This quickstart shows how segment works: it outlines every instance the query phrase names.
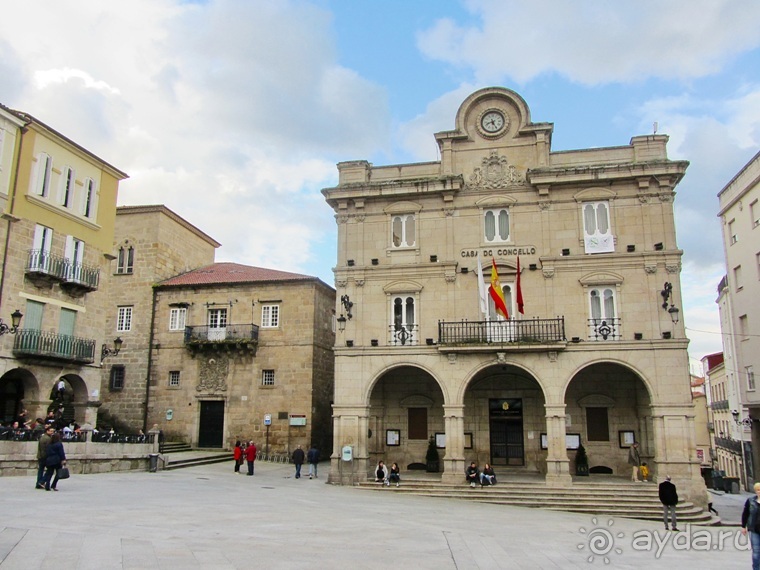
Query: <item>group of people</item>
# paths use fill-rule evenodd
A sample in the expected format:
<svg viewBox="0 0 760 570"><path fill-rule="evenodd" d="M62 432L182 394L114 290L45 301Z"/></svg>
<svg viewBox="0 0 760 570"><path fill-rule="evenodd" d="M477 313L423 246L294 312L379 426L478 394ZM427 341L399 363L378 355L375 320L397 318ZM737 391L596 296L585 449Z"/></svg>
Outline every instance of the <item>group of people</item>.
<svg viewBox="0 0 760 570"><path fill-rule="evenodd" d="M295 467L295 479L301 479L301 469L304 462L308 462L309 466L309 479L318 478L318 464L320 460L320 453L316 446L312 445L306 454L303 450L301 445L298 445L291 455L291 459ZM247 463L248 470L247 475L254 476L254 465L256 458L257 448L253 441L245 442L241 443L238 439L233 450L234 468L234 473L241 473L240 468L245 460Z"/></svg>
<svg viewBox="0 0 760 570"><path fill-rule="evenodd" d="M491 486L497 483L495 473L492 467L489 463L485 463L482 472L478 467L476 462L472 461L469 466L465 470L466 482L470 484L470 487L475 487L479 484L481 487L486 486Z"/></svg>
<svg viewBox="0 0 760 570"><path fill-rule="evenodd" d="M394 483L398 488L400 485L400 470L397 463L391 463L390 471L381 459L375 469L375 482L381 483L385 486L389 486Z"/></svg>

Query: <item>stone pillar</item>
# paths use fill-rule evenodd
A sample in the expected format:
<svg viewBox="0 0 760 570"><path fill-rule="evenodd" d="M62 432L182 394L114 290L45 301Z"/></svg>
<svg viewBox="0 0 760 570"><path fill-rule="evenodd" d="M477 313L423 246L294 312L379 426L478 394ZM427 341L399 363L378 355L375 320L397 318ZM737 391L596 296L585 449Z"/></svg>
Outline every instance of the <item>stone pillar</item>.
<svg viewBox="0 0 760 570"><path fill-rule="evenodd" d="M464 475L465 464L464 451L464 405L444 405L444 416L446 439L446 450L443 462L444 466L442 482L446 483L455 484L462 483Z"/></svg>
<svg viewBox="0 0 760 570"><path fill-rule="evenodd" d="M655 461L657 465L657 479L659 483L667 476L672 476L672 482L676 485L680 500L690 501L700 506L705 506L705 483L701 476L700 465L696 457L696 438L694 432L694 411L693 404L683 405L657 406L652 407L655 448Z"/></svg>
<svg viewBox="0 0 760 570"><path fill-rule="evenodd" d="M569 469L569 461L566 448L566 408L565 404L550 404L545 404L547 438L548 448L546 482L547 486L558 487L568 487L572 485L572 479Z"/></svg>
<svg viewBox="0 0 760 570"><path fill-rule="evenodd" d="M334 450L331 460L331 468L328 483L349 484L367 481L369 467L368 460L367 439L368 419L369 409L364 406L334 406ZM353 461L342 461L341 452L344 446L351 446L353 450Z"/></svg>

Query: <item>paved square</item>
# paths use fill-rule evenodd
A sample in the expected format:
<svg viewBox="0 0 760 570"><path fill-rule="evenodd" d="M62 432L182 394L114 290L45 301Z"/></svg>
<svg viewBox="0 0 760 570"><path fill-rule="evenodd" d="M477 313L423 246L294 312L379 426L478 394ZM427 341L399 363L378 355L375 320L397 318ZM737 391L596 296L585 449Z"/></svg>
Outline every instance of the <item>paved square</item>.
<svg viewBox="0 0 760 570"><path fill-rule="evenodd" d="M617 568L749 568L751 553L733 547L734 528L710 529L711 544L695 537L701 527L691 527L691 537L683 532L679 549L668 541L657 557L657 543L648 552L631 546L635 532L651 531L665 537L659 523L616 518L608 527L609 518L575 514L402 495L390 488L377 492L325 485L324 480L292 479L292 466L257 462L255 477L234 474L232 462L175 471L78 475L60 483L58 493L35 490L33 477L0 478L0 570L71 569L76 570L137 569L364 568L470 569L475 568L557 569L606 567ZM732 533L722 550L718 549L717 538L719 532ZM321 467L326 477L327 463Z"/></svg>

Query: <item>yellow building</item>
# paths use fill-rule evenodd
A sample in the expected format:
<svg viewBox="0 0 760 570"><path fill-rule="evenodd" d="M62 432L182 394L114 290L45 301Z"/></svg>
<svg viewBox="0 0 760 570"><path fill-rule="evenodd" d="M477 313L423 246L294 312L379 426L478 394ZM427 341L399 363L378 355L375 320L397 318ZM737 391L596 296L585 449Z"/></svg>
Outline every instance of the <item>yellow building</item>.
<svg viewBox="0 0 760 570"><path fill-rule="evenodd" d="M62 379L64 416L81 424L94 424L100 402L100 350L104 342L106 297L100 274L108 268L113 240L118 183L127 175L32 116L2 107L0 194L3 203L2 242L2 274L0 278L0 316L17 311L23 314L19 329L3 336L0 342L0 413L6 422L26 407L30 417L44 416L52 402L55 387Z"/></svg>
<svg viewBox="0 0 760 570"><path fill-rule="evenodd" d="M704 503L704 486L699 473L684 326L679 320L681 252L677 245L673 215L674 191L689 163L667 159L665 135L637 136L621 147L551 151L552 123L533 123L526 103L516 92L502 88L484 88L470 95L457 110L453 130L436 133L440 161L377 167L363 160L339 163L339 185L322 191L336 215L338 234L336 277L340 330L336 347L333 482L366 477L378 458L411 469L424 467L430 437L441 452L444 481L462 483L465 464L489 462L504 473L542 473L550 485L571 485L577 447L582 443L588 454L590 471L632 477L627 461L631 441L640 441L641 455L657 476L670 475L687 498ZM487 289L492 283L492 267L499 280L493 287L502 293L509 319L498 313ZM344 462L339 451L350 447L352 462Z"/></svg>

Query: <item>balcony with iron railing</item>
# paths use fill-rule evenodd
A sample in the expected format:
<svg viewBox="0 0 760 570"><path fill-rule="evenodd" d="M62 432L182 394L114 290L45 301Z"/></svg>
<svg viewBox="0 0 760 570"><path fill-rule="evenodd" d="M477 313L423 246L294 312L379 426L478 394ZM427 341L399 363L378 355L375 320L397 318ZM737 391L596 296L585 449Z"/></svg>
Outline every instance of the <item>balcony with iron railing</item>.
<svg viewBox="0 0 760 570"><path fill-rule="evenodd" d="M14 337L13 354L19 358L33 358L89 364L94 362L96 340L88 339L31 329L19 329Z"/></svg>
<svg viewBox="0 0 760 570"><path fill-rule="evenodd" d="M258 346L259 326L252 324L232 324L224 327L198 326L189 326L185 328L184 342L187 349L192 352L205 351L230 351L245 352L255 357Z"/></svg>
<svg viewBox="0 0 760 570"><path fill-rule="evenodd" d="M69 259L51 253L45 250L33 249L28 252L27 261L25 270L27 275L34 280L49 282L60 282L61 286L73 293L79 293L97 290L99 283L99 268L79 263L74 263Z"/></svg>
<svg viewBox="0 0 760 570"><path fill-rule="evenodd" d="M565 333L564 316L550 319L537 318L521 320L493 321L468 321L448 322L440 321L438 325L438 345L445 349L488 347L498 346L507 350L538 351L557 350L567 345Z"/></svg>
<svg viewBox="0 0 760 570"><path fill-rule="evenodd" d="M593 318L588 320L589 335L587 340L594 341L613 341L621 339L621 318Z"/></svg>

